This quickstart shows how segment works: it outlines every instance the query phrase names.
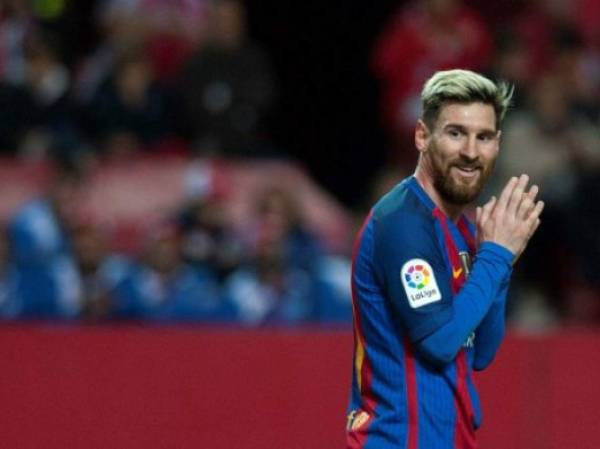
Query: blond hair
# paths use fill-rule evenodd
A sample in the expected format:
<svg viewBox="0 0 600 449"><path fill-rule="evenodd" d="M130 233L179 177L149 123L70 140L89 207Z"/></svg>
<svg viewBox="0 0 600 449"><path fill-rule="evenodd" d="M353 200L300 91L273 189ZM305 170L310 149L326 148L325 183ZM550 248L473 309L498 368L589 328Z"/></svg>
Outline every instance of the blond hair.
<svg viewBox="0 0 600 449"><path fill-rule="evenodd" d="M433 128L441 107L446 102L468 103L479 102L492 105L495 111L496 119L496 126L498 130L510 104L514 88L506 82L495 83L489 79L477 73L468 70L454 69L455 70L438 71L426 82L421 93L422 111L422 119L429 128Z"/></svg>

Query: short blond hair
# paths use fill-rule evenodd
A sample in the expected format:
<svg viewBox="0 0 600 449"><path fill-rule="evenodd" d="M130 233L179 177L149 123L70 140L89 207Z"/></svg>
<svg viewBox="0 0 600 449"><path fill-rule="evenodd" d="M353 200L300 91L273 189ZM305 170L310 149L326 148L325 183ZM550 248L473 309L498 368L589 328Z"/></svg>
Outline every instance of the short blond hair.
<svg viewBox="0 0 600 449"><path fill-rule="evenodd" d="M496 129L498 129L510 105L514 90L513 86L505 82L496 83L477 73L468 70L454 69L455 70L438 71L430 78L426 82L421 93L422 111L422 119L429 128L433 127L438 117L441 106L445 103L450 102L467 103L480 102L492 105L495 111L496 119Z"/></svg>

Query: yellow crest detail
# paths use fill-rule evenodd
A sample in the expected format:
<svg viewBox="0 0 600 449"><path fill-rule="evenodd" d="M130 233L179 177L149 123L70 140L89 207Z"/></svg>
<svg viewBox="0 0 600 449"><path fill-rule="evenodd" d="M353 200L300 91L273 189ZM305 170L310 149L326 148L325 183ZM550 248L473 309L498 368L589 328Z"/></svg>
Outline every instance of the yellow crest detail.
<svg viewBox="0 0 600 449"><path fill-rule="evenodd" d="M369 420L370 416L366 411L361 411L361 412L357 414L354 418L351 426L351 430L355 431L359 429L361 427Z"/></svg>

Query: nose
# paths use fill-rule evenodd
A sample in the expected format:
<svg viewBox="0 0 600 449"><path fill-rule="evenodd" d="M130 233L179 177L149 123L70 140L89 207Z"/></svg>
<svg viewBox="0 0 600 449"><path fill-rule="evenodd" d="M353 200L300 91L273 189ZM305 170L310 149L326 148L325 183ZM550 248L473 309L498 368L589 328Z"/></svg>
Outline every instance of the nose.
<svg viewBox="0 0 600 449"><path fill-rule="evenodd" d="M469 160L473 160L477 159L478 155L477 142L477 137L474 135L469 135L469 136L465 143L462 147L460 152L462 157Z"/></svg>

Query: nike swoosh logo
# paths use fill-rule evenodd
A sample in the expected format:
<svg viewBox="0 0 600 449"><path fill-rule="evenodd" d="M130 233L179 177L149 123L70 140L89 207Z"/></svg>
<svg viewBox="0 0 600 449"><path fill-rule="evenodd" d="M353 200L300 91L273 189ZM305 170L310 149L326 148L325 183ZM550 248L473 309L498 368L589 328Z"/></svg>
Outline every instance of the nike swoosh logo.
<svg viewBox="0 0 600 449"><path fill-rule="evenodd" d="M453 269L453 278L456 279L460 276L463 270L464 269L460 268L456 270Z"/></svg>

